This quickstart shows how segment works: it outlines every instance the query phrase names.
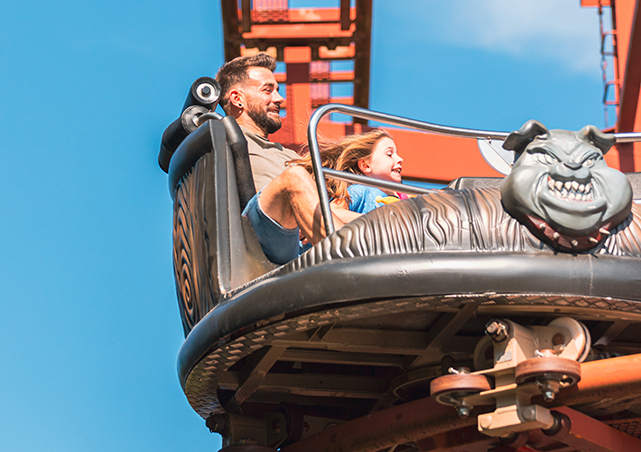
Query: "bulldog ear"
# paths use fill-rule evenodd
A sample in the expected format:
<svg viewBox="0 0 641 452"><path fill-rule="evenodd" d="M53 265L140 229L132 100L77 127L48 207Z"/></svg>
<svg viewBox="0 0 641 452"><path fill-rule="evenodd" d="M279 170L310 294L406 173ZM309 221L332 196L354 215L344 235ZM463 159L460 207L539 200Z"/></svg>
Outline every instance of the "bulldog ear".
<svg viewBox="0 0 641 452"><path fill-rule="evenodd" d="M611 147L615 144L616 140L613 134L605 134L593 125L587 125L578 132L576 134L578 139L589 143L601 150L603 154L606 154Z"/></svg>
<svg viewBox="0 0 641 452"><path fill-rule="evenodd" d="M539 122L535 120L529 120L517 131L510 133L503 144L503 148L507 150L512 150L520 154L526 146L538 136L547 134L548 130Z"/></svg>

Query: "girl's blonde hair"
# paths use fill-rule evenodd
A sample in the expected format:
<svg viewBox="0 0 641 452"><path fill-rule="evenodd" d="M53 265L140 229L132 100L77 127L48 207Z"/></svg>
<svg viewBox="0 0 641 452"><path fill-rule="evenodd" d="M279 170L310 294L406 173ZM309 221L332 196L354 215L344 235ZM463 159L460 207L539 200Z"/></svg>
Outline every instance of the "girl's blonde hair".
<svg viewBox="0 0 641 452"><path fill-rule="evenodd" d="M321 158L321 165L328 168L363 175L357 163L361 160L370 158L374 148L378 141L384 137L392 138L387 132L381 129L377 129L360 134L349 135L335 141L325 141L319 143ZM342 200L349 204L350 200L347 188L352 183L333 179L326 179L326 185L330 199L338 200ZM304 158L293 160L289 164L303 166L309 173L313 175L313 169L311 159L309 152Z"/></svg>

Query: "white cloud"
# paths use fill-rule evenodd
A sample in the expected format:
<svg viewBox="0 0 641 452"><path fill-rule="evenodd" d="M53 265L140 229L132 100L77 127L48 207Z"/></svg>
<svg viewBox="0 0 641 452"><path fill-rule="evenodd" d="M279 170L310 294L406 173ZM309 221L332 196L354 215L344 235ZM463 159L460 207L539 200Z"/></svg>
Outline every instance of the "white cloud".
<svg viewBox="0 0 641 452"><path fill-rule="evenodd" d="M561 62L568 70L582 72L594 72L599 63L599 28L596 8L581 8L579 0L458 0L447 3L447 12L440 17L439 26L441 37L451 43L473 48L482 48L523 58L544 58Z"/></svg>

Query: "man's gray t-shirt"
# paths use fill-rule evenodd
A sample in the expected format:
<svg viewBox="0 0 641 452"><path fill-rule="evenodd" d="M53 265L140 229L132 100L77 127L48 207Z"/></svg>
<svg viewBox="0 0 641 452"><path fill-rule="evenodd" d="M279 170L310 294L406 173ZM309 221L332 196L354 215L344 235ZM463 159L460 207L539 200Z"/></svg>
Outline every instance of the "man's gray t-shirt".
<svg viewBox="0 0 641 452"><path fill-rule="evenodd" d="M264 138L249 131L241 126L242 131L247 139L249 155L256 190L259 191L267 185L287 168L286 163L301 157L294 151L284 147L279 143L271 142Z"/></svg>

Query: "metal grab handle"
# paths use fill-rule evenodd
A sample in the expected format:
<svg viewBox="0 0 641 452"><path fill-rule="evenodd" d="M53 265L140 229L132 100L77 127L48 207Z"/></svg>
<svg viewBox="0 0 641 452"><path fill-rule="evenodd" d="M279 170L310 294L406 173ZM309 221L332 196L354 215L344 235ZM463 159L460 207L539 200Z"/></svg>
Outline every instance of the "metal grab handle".
<svg viewBox="0 0 641 452"><path fill-rule="evenodd" d="M335 231L330 207L329 198L325 182L326 177L336 178L353 182L363 183L381 188L414 194L430 193L430 190L390 182L386 182L362 176L358 176L351 173L328 169L321 167L321 159L317 136L318 124L323 116L332 112L340 112L358 118L378 121L400 126L447 135L471 138L484 138L504 140L510 133L459 128L439 125L388 114L373 111L358 107L339 104L327 104L320 107L312 114L308 127L308 141L316 183L319 194L321 210L325 224L325 231L328 236Z"/></svg>
<svg viewBox="0 0 641 452"><path fill-rule="evenodd" d="M372 185L385 190L385 189L408 194L428 194L437 191L441 191L438 189L428 189L395 182L387 181L343 171L322 167L325 178L337 179L340 180L367 185Z"/></svg>
<svg viewBox="0 0 641 452"><path fill-rule="evenodd" d="M615 133L613 134L616 140L616 143L630 143L637 142L641 141L641 132L621 132L619 133Z"/></svg>
<svg viewBox="0 0 641 452"><path fill-rule="evenodd" d="M355 175L351 173L328 169L321 166L321 159L317 136L318 124L323 116L333 112L337 112L358 118L383 122L389 124L412 128L438 134L468 138L505 140L510 132L487 131L446 126L415 120L353 106L338 104L326 104L315 110L310 119L308 127L308 142L321 206L321 210L325 224L325 231L328 236L335 231L325 182L325 178L333 178L375 186L407 193L430 193L429 189L422 189L392 182L387 182L362 176ZM641 141L641 132L633 132L631 133L615 133L614 136L617 143L628 143Z"/></svg>

